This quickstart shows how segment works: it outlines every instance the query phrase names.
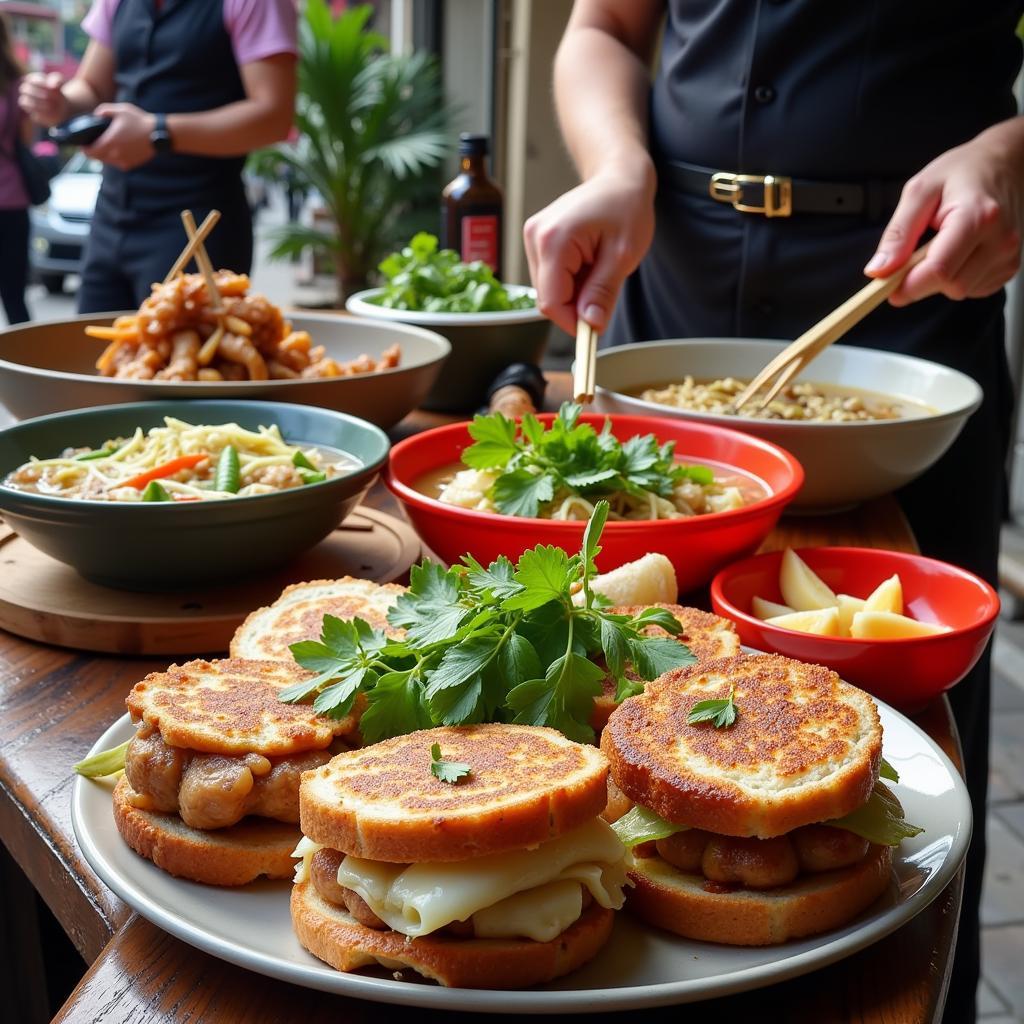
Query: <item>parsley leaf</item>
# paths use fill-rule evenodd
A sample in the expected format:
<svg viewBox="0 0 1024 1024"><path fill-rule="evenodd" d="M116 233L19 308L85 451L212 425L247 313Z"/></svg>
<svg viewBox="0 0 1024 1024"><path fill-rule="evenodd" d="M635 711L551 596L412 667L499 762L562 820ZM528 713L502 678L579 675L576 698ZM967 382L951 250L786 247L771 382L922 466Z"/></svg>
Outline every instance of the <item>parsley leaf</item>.
<svg viewBox="0 0 1024 1024"><path fill-rule="evenodd" d="M502 607L507 610L531 610L565 597L572 580L570 558L563 549L551 546L538 546L523 553L519 560L514 576L515 581L523 588L521 592L505 600Z"/></svg>
<svg viewBox="0 0 1024 1024"><path fill-rule="evenodd" d="M883 757L881 760L879 774L880 778L888 780L897 783L899 782L899 774Z"/></svg>
<svg viewBox="0 0 1024 1024"><path fill-rule="evenodd" d="M451 638L472 610L460 605L459 570L446 570L437 563L424 562L410 570L410 590L399 597L388 613L389 624L406 629L408 638L416 648Z"/></svg>
<svg viewBox="0 0 1024 1024"><path fill-rule="evenodd" d="M467 567L466 577L475 589L489 592L498 599L510 597L522 591L524 587L514 579L515 567L507 557L501 556L489 565L486 569L470 555L466 555L461 559Z"/></svg>
<svg viewBox="0 0 1024 1024"><path fill-rule="evenodd" d="M476 443L465 449L462 454L462 462L471 468L484 469L503 467L519 450L516 440L516 424L499 413L486 416L477 414L467 430Z"/></svg>
<svg viewBox="0 0 1024 1024"><path fill-rule="evenodd" d="M690 710L687 716L687 724L693 725L705 722L711 722L715 728L728 728L736 721L738 709L734 702L734 687L730 687L730 691L728 697L724 699L714 699L697 702Z"/></svg>
<svg viewBox="0 0 1024 1024"><path fill-rule="evenodd" d="M459 779L471 774L472 770L469 764L461 762L446 761L441 759L440 744L434 743L431 747L431 772L433 776L444 782L455 785Z"/></svg>
<svg viewBox="0 0 1024 1024"><path fill-rule="evenodd" d="M388 673L380 677L373 688L367 693L368 707L360 719L359 727L364 741L371 744L392 736L401 735L431 727L433 724L424 700L422 683L414 677L411 671Z"/></svg>
<svg viewBox="0 0 1024 1024"><path fill-rule="evenodd" d="M533 518L537 517L541 505L553 499L555 489L556 479L552 474L535 474L525 469L517 469L500 476L491 489L491 495L497 508L504 514L516 516Z"/></svg>

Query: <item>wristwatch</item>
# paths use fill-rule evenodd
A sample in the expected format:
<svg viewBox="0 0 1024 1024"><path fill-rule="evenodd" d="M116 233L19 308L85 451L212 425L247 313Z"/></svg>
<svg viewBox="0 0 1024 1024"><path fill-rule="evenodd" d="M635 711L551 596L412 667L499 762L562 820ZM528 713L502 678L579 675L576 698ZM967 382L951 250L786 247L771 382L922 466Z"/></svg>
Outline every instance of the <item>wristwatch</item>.
<svg viewBox="0 0 1024 1024"><path fill-rule="evenodd" d="M168 128L166 115L161 113L155 114L155 124L154 128L150 134L150 141L156 153L168 153L173 151L173 140Z"/></svg>

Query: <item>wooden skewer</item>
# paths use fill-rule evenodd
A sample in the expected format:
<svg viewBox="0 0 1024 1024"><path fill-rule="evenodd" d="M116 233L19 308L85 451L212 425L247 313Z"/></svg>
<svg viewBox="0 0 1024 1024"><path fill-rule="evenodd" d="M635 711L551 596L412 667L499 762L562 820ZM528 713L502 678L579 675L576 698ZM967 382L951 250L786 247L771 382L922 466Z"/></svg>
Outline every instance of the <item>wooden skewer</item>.
<svg viewBox="0 0 1024 1024"><path fill-rule="evenodd" d="M577 319L577 327L573 387L575 401L586 404L593 401L596 381L596 350L598 334L592 326L582 319Z"/></svg>
<svg viewBox="0 0 1024 1024"><path fill-rule="evenodd" d="M192 238L188 240L185 247L165 277L163 283L167 284L184 268L195 253L198 246L202 244L220 219L220 211L213 209L207 216Z"/></svg>
<svg viewBox="0 0 1024 1024"><path fill-rule="evenodd" d="M212 309L218 313L224 313L223 301L216 284L212 265L201 238L197 244L195 252L196 261L204 277L208 290ZM191 242L199 234L191 210L184 210L181 215L186 232Z"/></svg>
<svg viewBox="0 0 1024 1024"><path fill-rule="evenodd" d="M912 254L903 266L887 277L874 279L802 335L769 362L736 399L733 407L736 411L749 401L778 374L776 379L760 402L758 408L764 408L794 376L801 371L826 348L841 337L897 289L909 271L924 259L929 242Z"/></svg>

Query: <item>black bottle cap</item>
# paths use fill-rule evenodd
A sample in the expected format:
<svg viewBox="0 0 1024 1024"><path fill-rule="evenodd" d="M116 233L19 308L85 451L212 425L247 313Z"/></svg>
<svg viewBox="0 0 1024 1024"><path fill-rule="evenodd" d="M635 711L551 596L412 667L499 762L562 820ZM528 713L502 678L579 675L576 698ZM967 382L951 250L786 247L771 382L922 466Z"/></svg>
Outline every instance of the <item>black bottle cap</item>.
<svg viewBox="0 0 1024 1024"><path fill-rule="evenodd" d="M481 134L467 133L461 133L459 137L459 154L462 156L487 155L489 152L489 136Z"/></svg>

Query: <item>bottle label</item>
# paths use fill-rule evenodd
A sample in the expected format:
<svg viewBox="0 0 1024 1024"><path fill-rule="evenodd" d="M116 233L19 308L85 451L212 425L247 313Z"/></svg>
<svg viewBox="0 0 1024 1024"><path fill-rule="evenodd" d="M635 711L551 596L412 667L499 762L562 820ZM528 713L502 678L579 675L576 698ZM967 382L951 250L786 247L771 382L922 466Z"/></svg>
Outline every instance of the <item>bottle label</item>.
<svg viewBox="0 0 1024 1024"><path fill-rule="evenodd" d="M498 269L498 216L492 215L474 215L464 216L461 220L461 239L460 254L463 261L468 262L479 260L488 264L496 274Z"/></svg>

